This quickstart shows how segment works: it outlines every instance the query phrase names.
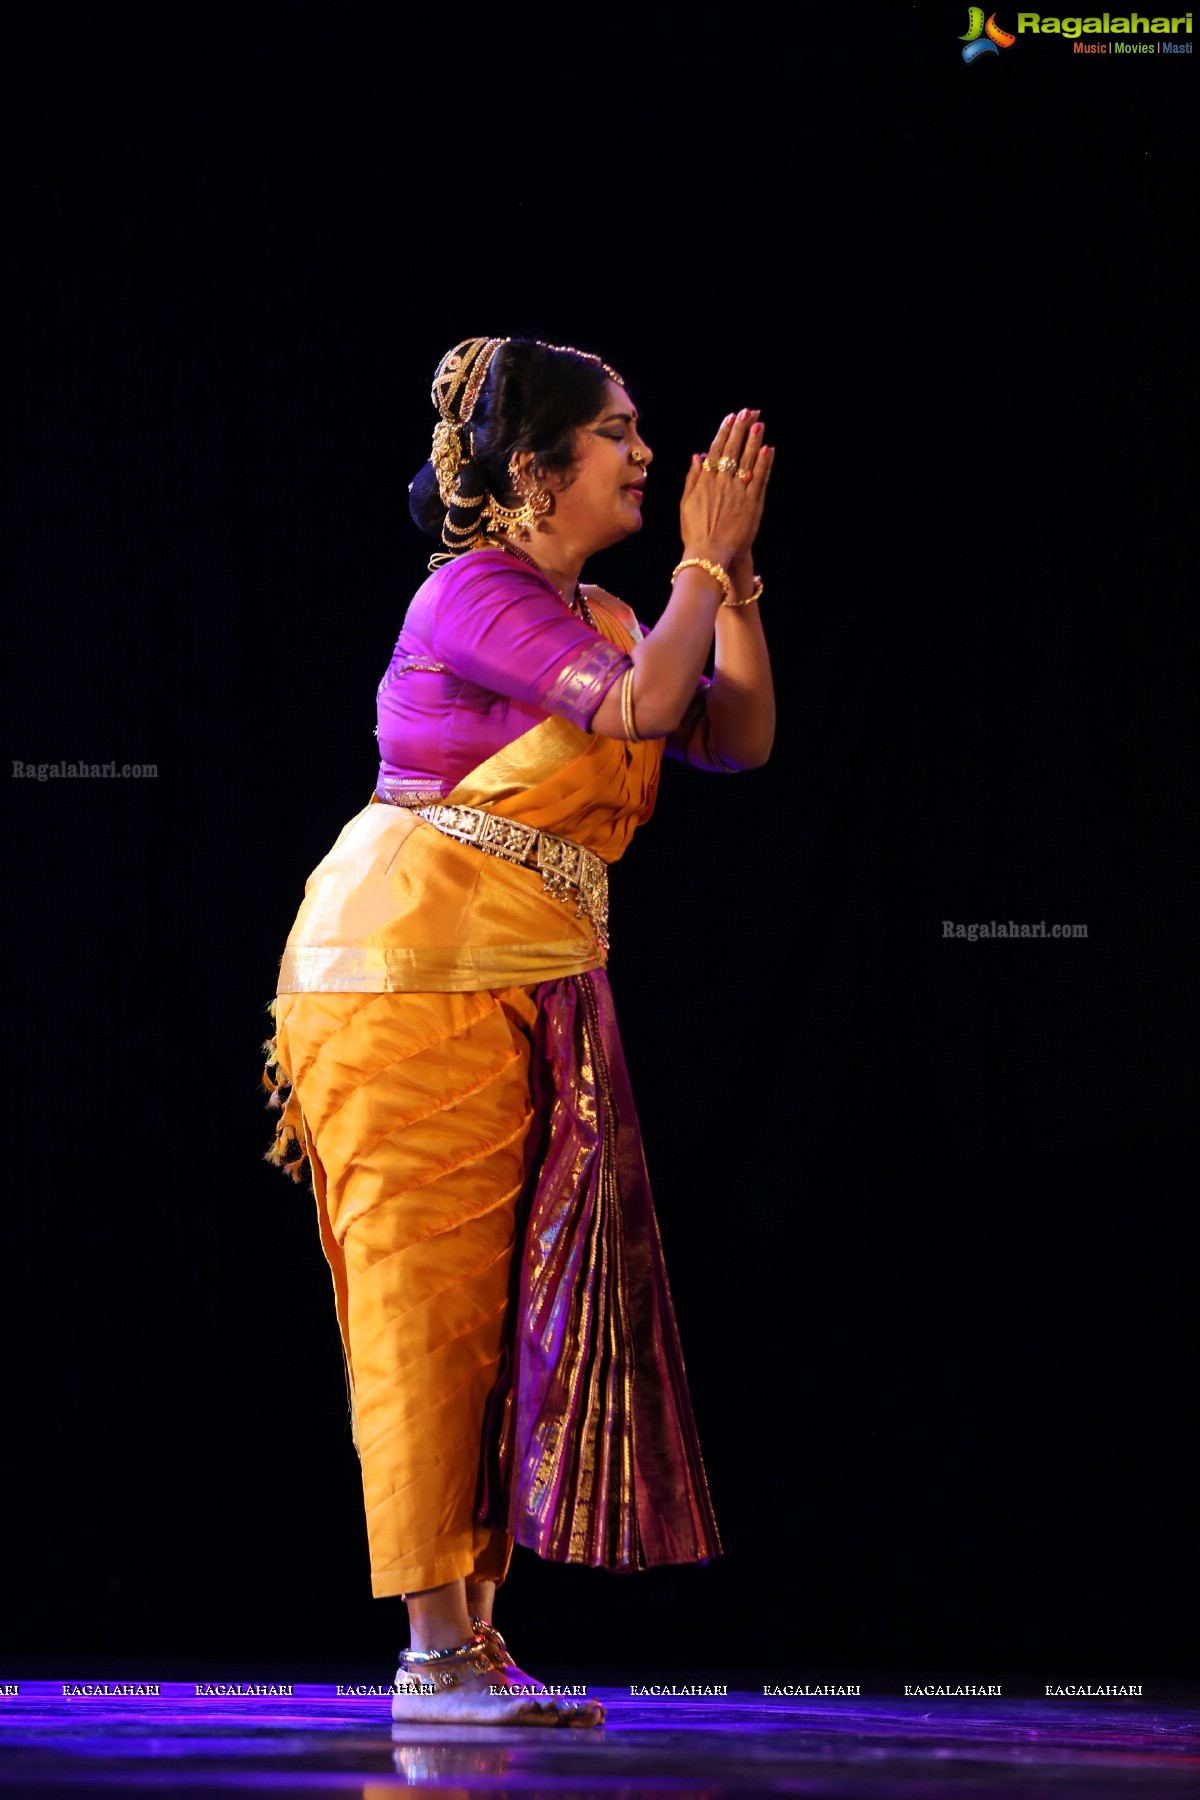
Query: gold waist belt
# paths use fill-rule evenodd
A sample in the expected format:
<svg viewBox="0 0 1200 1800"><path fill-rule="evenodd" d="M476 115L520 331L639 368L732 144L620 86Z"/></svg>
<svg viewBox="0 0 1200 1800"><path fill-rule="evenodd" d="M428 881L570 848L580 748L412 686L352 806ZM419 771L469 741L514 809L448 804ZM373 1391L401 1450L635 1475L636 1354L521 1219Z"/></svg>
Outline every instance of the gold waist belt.
<svg viewBox="0 0 1200 1800"><path fill-rule="evenodd" d="M515 864L538 868L546 891L566 903L576 900L576 917L588 916L602 951L608 952L608 867L601 857L576 842L475 807L441 803L407 808L445 835Z"/></svg>

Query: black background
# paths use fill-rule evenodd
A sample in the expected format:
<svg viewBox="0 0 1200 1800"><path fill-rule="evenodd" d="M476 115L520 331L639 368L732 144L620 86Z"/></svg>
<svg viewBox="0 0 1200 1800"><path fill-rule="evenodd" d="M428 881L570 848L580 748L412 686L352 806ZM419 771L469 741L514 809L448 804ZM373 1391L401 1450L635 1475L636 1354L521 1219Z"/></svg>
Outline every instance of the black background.
<svg viewBox="0 0 1200 1800"><path fill-rule="evenodd" d="M407 520L404 487L429 450L428 380L443 351L471 333L534 335L598 350L625 373L655 453L643 534L589 569L652 620L667 599L683 468L729 407L761 406L779 454L758 556L781 704L774 759L735 783L667 767L657 815L615 875L613 978L725 1555L716 1566L627 1577L545 1566L519 1550L498 1619L532 1668L900 1670L1132 1682L1194 1674L1193 1514L1183 1474L1193 1422L1194 973L1183 905L1195 596L1194 59L1083 56L1046 37L964 66L962 7L409 14L385 5L254 7L15 8L6 18L11 156L3 250L16 415L5 435L8 759L157 764L154 781L5 780L7 1031L4 1671L298 1669L389 1678L406 1629L400 1601L373 1602L330 1286L310 1198L260 1161L272 1128L258 1088L266 1003L306 875L374 786L374 693L429 549ZM1086 941L947 942L941 921L1085 922Z"/></svg>

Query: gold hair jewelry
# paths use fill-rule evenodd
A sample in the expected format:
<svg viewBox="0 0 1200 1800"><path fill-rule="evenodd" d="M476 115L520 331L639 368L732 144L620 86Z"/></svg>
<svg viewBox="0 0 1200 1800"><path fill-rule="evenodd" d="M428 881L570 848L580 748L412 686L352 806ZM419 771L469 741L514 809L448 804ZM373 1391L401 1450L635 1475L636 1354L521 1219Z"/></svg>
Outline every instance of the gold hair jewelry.
<svg viewBox="0 0 1200 1800"><path fill-rule="evenodd" d="M539 347L558 352L568 353L590 361L598 365L615 384L624 388L625 383L621 375L597 355L579 350L574 347L547 343L542 340L535 340Z"/></svg>
<svg viewBox="0 0 1200 1800"><path fill-rule="evenodd" d="M458 552L474 547L483 540L484 514L479 510L485 505L486 494L463 496L458 490L456 475L449 494L443 501L446 511L441 530L442 543L449 549ZM464 524L453 522L452 513L465 514L468 522Z"/></svg>
<svg viewBox="0 0 1200 1800"><path fill-rule="evenodd" d="M435 373L431 390L431 399L440 416L433 433L431 460L443 505L449 506L461 468L472 456L469 431L464 453L463 434L469 422L495 352L507 340L498 338L473 338L462 341L443 357Z"/></svg>
<svg viewBox="0 0 1200 1800"><path fill-rule="evenodd" d="M636 728L633 697L634 668L631 664L622 681L621 698L623 727L626 739L633 742L642 741Z"/></svg>
<svg viewBox="0 0 1200 1800"><path fill-rule="evenodd" d="M441 526L441 541L448 550L459 553L482 546L486 541L486 514L478 514L468 525L462 526L453 524L448 510Z"/></svg>
<svg viewBox="0 0 1200 1800"><path fill-rule="evenodd" d="M465 426L470 420L496 350L509 339L490 340L473 365L464 387L459 410L460 423Z"/></svg>
<svg viewBox="0 0 1200 1800"><path fill-rule="evenodd" d="M495 352L508 339L498 338L471 338L461 342L443 357L435 373L431 391L431 399L441 418L455 425L464 426L468 424Z"/></svg>
<svg viewBox="0 0 1200 1800"><path fill-rule="evenodd" d="M478 520L472 520L469 524L462 526L455 525L448 516L443 525L443 541L449 545L449 536L458 539L476 539L481 535L482 527Z"/></svg>
<svg viewBox="0 0 1200 1800"><path fill-rule="evenodd" d="M672 583L676 580L682 571L693 566L701 568L722 586L727 600L732 600L732 580L722 565L707 559L694 557L685 559L676 566L672 573Z"/></svg>
<svg viewBox="0 0 1200 1800"><path fill-rule="evenodd" d="M719 472L727 474L736 474L739 470L739 465L737 459L724 454L719 460L716 467Z"/></svg>
<svg viewBox="0 0 1200 1800"><path fill-rule="evenodd" d="M752 592L743 599L737 600L730 598L723 601L721 606L744 607L759 600L764 588L764 584L761 576L756 576Z"/></svg>
<svg viewBox="0 0 1200 1800"><path fill-rule="evenodd" d="M451 422L439 419L433 433L431 460L443 505L448 505L460 470L463 464L462 450L457 427Z"/></svg>

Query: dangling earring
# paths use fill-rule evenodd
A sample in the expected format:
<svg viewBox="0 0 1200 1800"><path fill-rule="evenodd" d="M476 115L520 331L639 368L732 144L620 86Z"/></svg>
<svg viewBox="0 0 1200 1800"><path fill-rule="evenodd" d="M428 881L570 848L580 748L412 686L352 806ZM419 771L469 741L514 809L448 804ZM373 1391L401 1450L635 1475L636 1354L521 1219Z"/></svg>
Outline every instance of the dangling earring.
<svg viewBox="0 0 1200 1800"><path fill-rule="evenodd" d="M520 498L520 504L515 507L505 507L490 494L484 516L491 529L503 532L515 532L524 537L529 537L531 526L551 510L552 500L550 493L539 486L529 486L529 478L510 465L510 479Z"/></svg>

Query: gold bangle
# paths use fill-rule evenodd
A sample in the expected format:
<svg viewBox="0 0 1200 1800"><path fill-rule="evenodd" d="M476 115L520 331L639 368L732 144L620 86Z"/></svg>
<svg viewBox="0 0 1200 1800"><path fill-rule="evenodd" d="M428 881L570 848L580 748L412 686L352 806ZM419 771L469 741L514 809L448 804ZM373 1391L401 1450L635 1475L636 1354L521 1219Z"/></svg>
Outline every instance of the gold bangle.
<svg viewBox="0 0 1200 1800"><path fill-rule="evenodd" d="M636 728L634 712L633 693L634 668L631 664L622 681L621 700L624 733L627 740L634 742L642 741Z"/></svg>
<svg viewBox="0 0 1200 1800"><path fill-rule="evenodd" d="M730 598L720 603L724 606L743 607L755 602L760 598L764 588L764 584L761 576L756 576L754 587L751 593L743 599L737 600Z"/></svg>
<svg viewBox="0 0 1200 1800"><path fill-rule="evenodd" d="M672 584L677 579L682 571L689 567L694 566L701 568L720 584L726 597L725 604L732 600L732 582L728 572L719 564L708 559L692 557L680 562L672 572Z"/></svg>

